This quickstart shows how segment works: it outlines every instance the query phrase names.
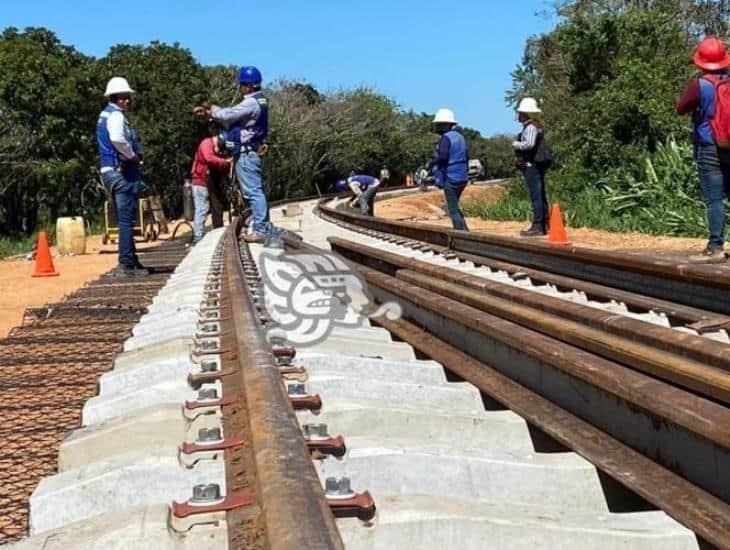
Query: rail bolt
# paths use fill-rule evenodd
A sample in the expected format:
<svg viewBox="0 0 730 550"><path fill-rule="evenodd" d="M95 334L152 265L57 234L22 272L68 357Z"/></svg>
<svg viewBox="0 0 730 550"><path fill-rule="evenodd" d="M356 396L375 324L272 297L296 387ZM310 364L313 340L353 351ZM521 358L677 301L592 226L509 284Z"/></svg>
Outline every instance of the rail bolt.
<svg viewBox="0 0 730 550"><path fill-rule="evenodd" d="M208 504L220 500L221 496L220 486L214 482L209 484L200 484L193 487L192 497L189 502L193 504Z"/></svg>
<svg viewBox="0 0 730 550"><path fill-rule="evenodd" d="M218 400L218 393L216 388L205 388L199 390L198 395L198 401L214 400Z"/></svg>
<svg viewBox="0 0 730 550"><path fill-rule="evenodd" d="M287 391L288 395L296 396L300 396L307 395L306 391L305 384L301 383L296 383L292 384L287 384Z"/></svg>
<svg viewBox="0 0 730 550"><path fill-rule="evenodd" d="M308 439L325 439L329 438L327 427L327 424L323 423L308 423L303 425L303 429L304 437Z"/></svg>
<svg viewBox="0 0 730 550"><path fill-rule="evenodd" d="M198 436L197 441L201 443L208 443L217 442L222 440L221 431L220 427L213 427L211 428L200 428L198 432Z"/></svg>
<svg viewBox="0 0 730 550"><path fill-rule="evenodd" d="M218 370L218 366L217 362L213 361L203 361L201 364L201 371L204 372L214 372Z"/></svg>
<svg viewBox="0 0 730 550"><path fill-rule="evenodd" d="M355 495L351 488L351 483L348 477L337 478L333 477L326 478L325 487L326 497L333 499L346 499L354 497Z"/></svg>

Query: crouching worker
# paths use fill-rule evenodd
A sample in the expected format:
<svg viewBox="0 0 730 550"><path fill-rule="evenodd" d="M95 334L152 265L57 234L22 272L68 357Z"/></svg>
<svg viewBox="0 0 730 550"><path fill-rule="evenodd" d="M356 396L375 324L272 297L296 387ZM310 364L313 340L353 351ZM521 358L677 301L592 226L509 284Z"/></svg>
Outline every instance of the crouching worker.
<svg viewBox="0 0 730 550"><path fill-rule="evenodd" d="M457 122L452 111L448 109L438 109L432 123L435 132L441 135L432 160L430 166L436 186L443 189L447 208L454 229L468 231L468 227L463 213L458 202L468 182L468 149L464 136L456 130Z"/></svg>
<svg viewBox="0 0 730 550"><path fill-rule="evenodd" d="M374 200L378 189L381 184L381 180L372 176L351 173L347 180L341 180L338 184L340 191L349 189L354 194L353 198L350 202L351 207L357 203L363 215L374 216Z"/></svg>
<svg viewBox="0 0 730 550"><path fill-rule="evenodd" d="M212 211L212 222L213 228L222 227L223 219L224 185L230 171L232 159L221 156L221 151L218 145L217 126L211 123L210 132L215 135L204 138L198 146L191 169L191 178L193 186L193 194L195 210L194 219L194 243L198 242L203 238L205 221L208 213Z"/></svg>

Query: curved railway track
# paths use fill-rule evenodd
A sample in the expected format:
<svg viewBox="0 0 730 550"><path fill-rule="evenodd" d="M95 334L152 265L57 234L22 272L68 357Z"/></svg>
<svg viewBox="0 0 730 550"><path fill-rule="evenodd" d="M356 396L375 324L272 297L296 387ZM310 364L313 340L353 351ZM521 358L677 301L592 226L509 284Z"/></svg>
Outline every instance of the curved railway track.
<svg viewBox="0 0 730 550"><path fill-rule="evenodd" d="M421 548L664 548L730 547L730 338L730 270L570 248L361 217L336 197L272 206L273 223L293 231L283 238L288 252L277 256L239 241L239 225L210 233L180 263L163 288L150 281L132 283L126 296L139 297L141 316L92 395L88 389L103 368L58 373L66 385L49 405L46 421L53 426L42 461L44 478L29 497L30 536L12 548ZM34 320L0 344L16 352L0 355L0 370L24 364L23 339L53 342L55 364L66 364L85 344L108 354L130 333L115 329L112 313L94 314L95 305L117 289L93 287L53 307L53 315L29 311ZM363 279L378 304L399 303L402 315L369 317L350 291ZM62 441L63 432L75 423L53 417L56 404L72 393L65 419L80 413L82 425ZM277 279L308 299L303 311L277 289ZM43 386L48 369L30 371L13 383ZM91 320L87 331L75 331L68 324L87 309ZM20 447L29 439L7 427L6 436ZM324 323L327 329L312 342L303 337ZM22 517L9 530L15 538L24 528ZM348 260L347 266L327 254L329 248ZM97 362L108 366L111 355L99 355Z"/></svg>

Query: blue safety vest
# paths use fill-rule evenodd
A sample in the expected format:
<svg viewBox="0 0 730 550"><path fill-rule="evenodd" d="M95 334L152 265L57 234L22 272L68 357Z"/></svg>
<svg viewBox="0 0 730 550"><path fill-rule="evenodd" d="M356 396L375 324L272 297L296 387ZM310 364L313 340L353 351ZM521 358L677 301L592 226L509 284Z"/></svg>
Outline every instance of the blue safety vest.
<svg viewBox="0 0 730 550"><path fill-rule="evenodd" d="M112 143L109 135L108 124L108 119L111 113L115 111L122 111L110 102L101 112L98 119L96 129L96 135L101 167L121 168L122 175L129 181L138 181L141 177L140 166L122 162L121 156ZM141 157L142 152L142 148L135 130L128 122L125 116L124 134L134 153Z"/></svg>
<svg viewBox="0 0 730 550"><path fill-rule="evenodd" d="M348 178L348 183L355 182L359 184L361 191L365 191L372 185L379 181L378 179L372 176L368 175L355 175Z"/></svg>
<svg viewBox="0 0 730 550"><path fill-rule="evenodd" d="M447 181L451 183L462 183L468 181L468 149L465 139L462 134L453 129L443 134L450 140L450 147L448 163L446 174Z"/></svg>
<svg viewBox="0 0 730 550"><path fill-rule="evenodd" d="M267 99L261 91L257 91L250 96L257 101L259 108L259 113L258 118L244 121L237 121L231 124L223 134L226 147L228 153L233 156L239 155L242 151L246 152L255 151L265 142L268 134L268 106ZM242 132L252 133L247 142L242 143Z"/></svg>

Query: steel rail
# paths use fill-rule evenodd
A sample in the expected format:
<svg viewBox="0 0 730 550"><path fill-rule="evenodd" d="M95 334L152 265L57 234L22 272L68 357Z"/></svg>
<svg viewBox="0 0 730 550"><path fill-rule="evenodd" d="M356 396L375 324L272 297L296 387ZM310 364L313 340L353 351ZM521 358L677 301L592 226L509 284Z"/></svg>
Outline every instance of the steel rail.
<svg viewBox="0 0 730 550"><path fill-rule="evenodd" d="M339 208L333 208L325 204L329 199L322 199L317 208L325 219L336 220L448 248L453 251L474 254L562 275L622 289L725 314L730 314L730 270L720 266L679 263L675 260L641 257L632 254L567 246L558 246L536 240L460 231L423 223L401 222L365 216Z"/></svg>
<svg viewBox="0 0 730 550"><path fill-rule="evenodd" d="M519 323L577 346L679 384L714 398L730 403L730 346L690 334L680 333L669 328L653 325L621 315L610 313L463 273L447 267L437 266L336 237L329 237L333 250L357 262L406 279L410 282L480 309Z"/></svg>
<svg viewBox="0 0 730 550"><path fill-rule="evenodd" d="M543 431L563 445L579 454L615 480L629 488L708 541L720 547L727 544L730 539L730 505L715 497L590 424L506 376L488 364L477 360L455 347L403 319L389 320L384 316L378 319L379 324L420 352L436 361Z"/></svg>
<svg viewBox="0 0 730 550"><path fill-rule="evenodd" d="M321 484L317 475L273 356L258 324L251 295L245 281L238 238L243 223L240 219L226 231L225 258L233 321L236 328L235 339L244 399L248 415L249 431L256 472L257 490L264 519L268 544L271 549L317 548L328 549L342 549L343 545L332 514L327 504Z"/></svg>

